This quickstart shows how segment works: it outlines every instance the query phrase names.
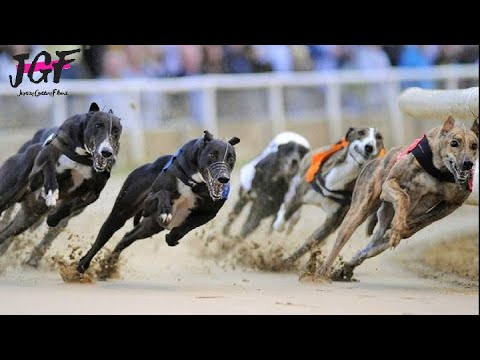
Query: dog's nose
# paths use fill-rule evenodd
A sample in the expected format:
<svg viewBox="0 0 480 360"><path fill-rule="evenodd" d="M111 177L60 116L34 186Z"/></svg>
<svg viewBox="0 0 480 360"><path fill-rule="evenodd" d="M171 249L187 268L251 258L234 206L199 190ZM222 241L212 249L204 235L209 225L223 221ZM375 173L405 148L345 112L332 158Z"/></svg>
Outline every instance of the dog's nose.
<svg viewBox="0 0 480 360"><path fill-rule="evenodd" d="M103 149L101 152L101 153L104 158L108 158L112 156L113 155L112 151L111 151L107 149Z"/></svg>
<svg viewBox="0 0 480 360"><path fill-rule="evenodd" d="M373 146L369 144L367 144L366 146L365 144L364 150L365 148L365 153L367 154L371 154L373 151Z"/></svg>
<svg viewBox="0 0 480 360"><path fill-rule="evenodd" d="M473 165L474 165L472 161L466 160L468 161L464 161L463 164L462 169L464 170L468 170L472 169Z"/></svg>
<svg viewBox="0 0 480 360"><path fill-rule="evenodd" d="M218 179L219 182L223 184L225 184L229 182L230 178L225 176L220 176Z"/></svg>

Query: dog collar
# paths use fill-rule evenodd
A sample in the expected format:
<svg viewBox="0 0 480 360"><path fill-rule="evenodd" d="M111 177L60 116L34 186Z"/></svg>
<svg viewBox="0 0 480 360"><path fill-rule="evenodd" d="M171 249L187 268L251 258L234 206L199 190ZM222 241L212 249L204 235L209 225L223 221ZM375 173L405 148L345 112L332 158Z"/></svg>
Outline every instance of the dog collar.
<svg viewBox="0 0 480 360"><path fill-rule="evenodd" d="M426 134L417 142L416 146L409 150L408 152L413 154L416 159L424 170L432 176L441 181L446 182L455 183L455 178L453 174L449 171L445 172L440 171L439 169L435 167L432 160L433 156L431 149L429 145L428 140Z"/></svg>
<svg viewBox="0 0 480 360"><path fill-rule="evenodd" d="M198 182L191 178L185 170L181 165L179 158L183 151L183 147L177 150L177 151L169 160L162 169L164 172L171 168L171 167L176 160L176 166L180 171L180 172L176 174L177 178L178 178L186 185L191 187L195 185L199 185L203 183Z"/></svg>

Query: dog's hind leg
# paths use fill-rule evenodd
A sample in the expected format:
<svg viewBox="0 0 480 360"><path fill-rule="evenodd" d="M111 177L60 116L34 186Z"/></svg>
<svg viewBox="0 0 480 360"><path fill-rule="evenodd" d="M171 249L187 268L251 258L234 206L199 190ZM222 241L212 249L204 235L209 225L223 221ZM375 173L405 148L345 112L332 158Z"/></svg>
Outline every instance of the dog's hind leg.
<svg viewBox="0 0 480 360"><path fill-rule="evenodd" d="M323 225L319 228L304 242L302 246L295 251L291 256L286 259L286 263L289 267L305 254L310 251L316 246L320 244L331 234L339 227L349 208L348 206L340 206L338 209L328 216Z"/></svg>
<svg viewBox="0 0 480 360"><path fill-rule="evenodd" d="M133 225L136 226L140 223L140 221L143 215L143 211L140 211L134 216Z"/></svg>
<svg viewBox="0 0 480 360"><path fill-rule="evenodd" d="M138 240L144 239L152 236L164 230L164 228L160 226L154 216L150 217L144 218L141 222L125 235L122 239L116 246L108 258L107 263L108 261L109 266L114 266L118 261L121 252L124 250L134 242Z"/></svg>
<svg viewBox="0 0 480 360"><path fill-rule="evenodd" d="M289 186L287 193L285 194L284 201L281 206L276 216L273 226L275 230L280 232L284 230L285 224L296 211L302 206L303 202L303 195L306 189L305 183L300 175L296 175L292 180Z"/></svg>
<svg viewBox="0 0 480 360"><path fill-rule="evenodd" d="M227 221L223 228L222 232L224 236L229 236L230 234L230 229L232 225L235 220L240 214L243 209L248 203L250 199L249 198L249 197L242 188L240 188L239 195L239 197L232 211L229 213Z"/></svg>
<svg viewBox="0 0 480 360"><path fill-rule="evenodd" d="M49 227L41 242L35 247L31 254L29 259L24 263L32 267L37 268L40 261L46 253L50 248L53 242L66 228L70 219L80 214L84 209L83 208L73 213L68 217L61 220L56 227Z"/></svg>
<svg viewBox="0 0 480 360"><path fill-rule="evenodd" d="M367 236L371 236L373 234L376 224L377 226L378 220L376 212L374 212L367 218L367 222L366 231Z"/></svg>
<svg viewBox="0 0 480 360"><path fill-rule="evenodd" d="M244 239L245 238L250 235L253 231L255 231L260 224L262 219L262 218L260 214L262 214L266 212L262 209L262 205L257 202L259 201L254 201L252 205L252 209L249 213L247 218L242 228L240 233L240 237ZM255 209L255 211L252 210Z"/></svg>
<svg viewBox="0 0 480 360"><path fill-rule="evenodd" d="M375 233L370 243L364 248L356 253L351 260L347 262L331 276L333 280L350 281L353 275L354 269L363 263L367 259L377 255L389 248L389 234L387 231L391 224L394 214L394 210L392 204L387 202L383 202L376 215L379 220L379 227Z"/></svg>
<svg viewBox="0 0 480 360"><path fill-rule="evenodd" d="M366 171L359 176L353 195L352 202L350 208L342 222L339 229L336 241L327 258L318 271L316 275L320 278L328 278L332 266L335 260L346 243L351 237L356 229L366 220L368 216L374 212L380 202L381 185L379 180L372 176L370 172ZM362 179L362 174L364 175Z"/></svg>
<svg viewBox="0 0 480 360"><path fill-rule="evenodd" d="M287 227L286 234L289 235L292 233L294 228L300 219L301 217L301 208L299 208L291 217L287 224Z"/></svg>
<svg viewBox="0 0 480 360"><path fill-rule="evenodd" d="M14 240L15 236L16 236L22 233L38 221L43 221L43 214L34 212L22 203L22 206L11 223L4 229L0 233L0 256L4 254L8 249Z"/></svg>
<svg viewBox="0 0 480 360"><path fill-rule="evenodd" d="M122 227L123 227L127 220L135 215L139 211L138 207L133 208L124 208L123 211L119 208L122 206L117 206L117 201L112 211L102 226L100 230L94 243L86 255L81 258L77 269L80 273L84 273L88 268L92 259L96 254L108 241L113 235L117 231Z"/></svg>
<svg viewBox="0 0 480 360"><path fill-rule="evenodd" d="M11 221L15 208L15 206L12 206L3 212L3 215L0 221L0 231L1 231L6 228Z"/></svg>

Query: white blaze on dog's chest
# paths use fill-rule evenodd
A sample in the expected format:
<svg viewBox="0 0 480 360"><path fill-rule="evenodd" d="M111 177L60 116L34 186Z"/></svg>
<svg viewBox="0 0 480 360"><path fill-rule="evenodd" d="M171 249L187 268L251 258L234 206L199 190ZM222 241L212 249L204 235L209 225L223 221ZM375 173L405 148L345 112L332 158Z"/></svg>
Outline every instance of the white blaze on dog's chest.
<svg viewBox="0 0 480 360"><path fill-rule="evenodd" d="M348 155L343 163L340 163L332 168L329 173L325 177L325 186L330 190L344 190L348 184L355 180L358 176L361 169L358 163L353 159L351 154Z"/></svg>
<svg viewBox="0 0 480 360"><path fill-rule="evenodd" d="M174 201L172 208L172 219L166 227L167 229L171 229L180 226L190 214L192 209L196 207L197 201L197 195L191 190L192 189L177 178L177 185L179 194L180 192L180 197Z"/></svg>
<svg viewBox="0 0 480 360"><path fill-rule="evenodd" d="M71 174L73 185L68 191L72 191L82 184L83 181L92 178L92 167L78 163L72 160L65 155L61 155L58 160L56 171L60 174L67 170L71 170Z"/></svg>

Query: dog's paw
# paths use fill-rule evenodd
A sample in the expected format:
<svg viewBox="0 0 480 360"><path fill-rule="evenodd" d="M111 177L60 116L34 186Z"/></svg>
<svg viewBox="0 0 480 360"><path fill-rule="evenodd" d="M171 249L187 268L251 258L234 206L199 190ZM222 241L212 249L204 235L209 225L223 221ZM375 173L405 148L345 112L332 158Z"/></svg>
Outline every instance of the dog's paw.
<svg viewBox="0 0 480 360"><path fill-rule="evenodd" d="M394 231L396 230L389 229L385 234L385 238L388 238L389 240L389 244L390 248L394 249L400 242L402 238L401 233L398 231Z"/></svg>
<svg viewBox="0 0 480 360"><path fill-rule="evenodd" d="M53 207L56 206L58 198L59 198L59 193L58 189L54 190L55 191L49 190L45 195L45 191L44 188L42 188L41 193L42 197L44 197L46 205L49 207Z"/></svg>
<svg viewBox="0 0 480 360"><path fill-rule="evenodd" d="M174 236L170 233L165 236L166 244L167 242L168 246L175 246L179 244L179 239Z"/></svg>
<svg viewBox="0 0 480 360"><path fill-rule="evenodd" d="M161 213L159 217L162 223L166 225L168 225L171 221L173 217L174 216L170 213Z"/></svg>
<svg viewBox="0 0 480 360"><path fill-rule="evenodd" d="M88 259L82 258L79 262L77 266L77 270L78 272L83 274L89 268L90 262Z"/></svg>
<svg viewBox="0 0 480 360"><path fill-rule="evenodd" d="M59 219L54 216L48 216L46 222L49 227L56 227L60 221L60 219Z"/></svg>
<svg viewBox="0 0 480 360"><path fill-rule="evenodd" d="M278 232L283 232L285 229L285 222L280 219L277 218L273 224L273 229Z"/></svg>

